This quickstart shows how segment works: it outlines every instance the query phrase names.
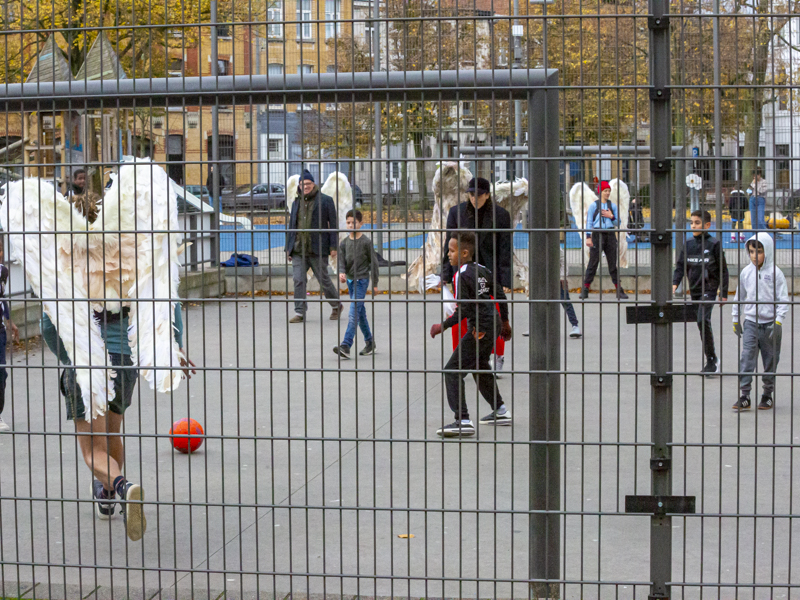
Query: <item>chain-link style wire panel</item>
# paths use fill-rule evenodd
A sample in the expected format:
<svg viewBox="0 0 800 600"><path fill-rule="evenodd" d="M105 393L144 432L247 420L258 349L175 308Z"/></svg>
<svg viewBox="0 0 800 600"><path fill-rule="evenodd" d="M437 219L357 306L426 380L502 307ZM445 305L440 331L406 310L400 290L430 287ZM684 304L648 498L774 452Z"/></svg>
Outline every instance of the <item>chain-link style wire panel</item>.
<svg viewBox="0 0 800 600"><path fill-rule="evenodd" d="M0 598L212 598L235 597L790 598L797 583L793 315L796 226L795 60L800 44L796 3L459 0L271 0L255 2L60 2L4 2L0 68L0 218L4 231L0 292L10 300L0 339L5 367L0 446Z"/></svg>

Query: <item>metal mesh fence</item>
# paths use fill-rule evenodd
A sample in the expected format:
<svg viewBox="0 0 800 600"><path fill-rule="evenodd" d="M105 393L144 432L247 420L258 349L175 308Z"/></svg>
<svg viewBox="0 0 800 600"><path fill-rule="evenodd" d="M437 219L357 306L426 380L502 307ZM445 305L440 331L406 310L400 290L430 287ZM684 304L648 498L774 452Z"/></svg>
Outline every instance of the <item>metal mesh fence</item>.
<svg viewBox="0 0 800 600"><path fill-rule="evenodd" d="M793 330L797 238L795 95L800 24L796 2L333 0L3 2L0 48L0 221L4 231L0 294L8 297L0 375L0 597L27 598L388 598L792 598L798 584Z"/></svg>

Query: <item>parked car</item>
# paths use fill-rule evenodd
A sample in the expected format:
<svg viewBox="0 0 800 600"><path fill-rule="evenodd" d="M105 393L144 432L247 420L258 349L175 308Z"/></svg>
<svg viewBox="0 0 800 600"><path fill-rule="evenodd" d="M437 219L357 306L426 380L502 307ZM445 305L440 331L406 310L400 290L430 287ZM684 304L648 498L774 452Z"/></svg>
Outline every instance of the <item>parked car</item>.
<svg viewBox="0 0 800 600"><path fill-rule="evenodd" d="M260 184L253 186L251 190L222 198L223 206L230 209L239 209L268 210L282 208L286 208L286 199L285 186L281 184L274 183L270 184Z"/></svg>
<svg viewBox="0 0 800 600"><path fill-rule="evenodd" d="M185 191L199 198L210 196L210 194L207 187L203 185L185 185Z"/></svg>

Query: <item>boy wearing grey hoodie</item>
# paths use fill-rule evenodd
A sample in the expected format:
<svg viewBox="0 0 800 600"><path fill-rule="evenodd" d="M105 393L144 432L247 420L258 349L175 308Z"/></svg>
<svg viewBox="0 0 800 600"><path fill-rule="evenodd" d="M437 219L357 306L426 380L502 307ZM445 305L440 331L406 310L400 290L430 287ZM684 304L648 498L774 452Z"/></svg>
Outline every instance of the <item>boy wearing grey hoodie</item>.
<svg viewBox="0 0 800 600"><path fill-rule="evenodd" d="M762 396L758 408L762 410L773 409L774 403L775 374L780 356L782 324L788 312L788 288L784 274L774 264L774 241L768 233L760 232L750 238L745 245L751 261L741 272L732 311L733 330L743 340L739 366L740 399L732 406L734 410L741 411L751 409L750 395L753 375L760 350L764 369Z"/></svg>

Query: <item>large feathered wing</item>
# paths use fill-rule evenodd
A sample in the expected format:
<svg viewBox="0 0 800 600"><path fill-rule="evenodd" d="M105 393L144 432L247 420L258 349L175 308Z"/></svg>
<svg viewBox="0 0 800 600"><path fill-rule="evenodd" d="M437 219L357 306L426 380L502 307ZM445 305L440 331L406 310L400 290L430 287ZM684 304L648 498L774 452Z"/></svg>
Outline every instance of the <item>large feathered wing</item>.
<svg viewBox="0 0 800 600"><path fill-rule="evenodd" d="M583 248L586 262L588 262L590 249L585 245L585 241L587 225L587 218L589 207L598 200L598 196L593 192L589 186L582 182L574 184L569 193L570 203L571 210L583 242Z"/></svg>
<svg viewBox="0 0 800 600"><path fill-rule="evenodd" d="M620 268L628 268L628 262L627 249L628 251L627 233L629 213L630 197L628 186L622 181L618 179L614 179L609 182L611 190L610 200L617 205L620 222L620 232L618 235L619 257L619 264Z"/></svg>
<svg viewBox="0 0 800 600"><path fill-rule="evenodd" d="M89 301L80 299L90 298L87 283L87 222L50 183L36 179L28 179L7 184L6 204L0 211L0 221L5 231L9 232L11 259L22 264L28 281L34 292L42 301L43 310L57 327L65 349L76 370L76 380L80 386L86 413L94 417L105 414L108 401L114 398L109 379L112 370L86 367L103 367L108 365L106 350L99 325L93 317Z"/></svg>
<svg viewBox="0 0 800 600"><path fill-rule="evenodd" d="M333 172L327 179L320 192L332 198L337 211L339 234L340 241L347 236L347 231L346 216L347 212L353 209L353 194L351 186L346 176L339 172ZM331 258L330 261L334 271L338 271L338 260Z"/></svg>
<svg viewBox="0 0 800 600"><path fill-rule="evenodd" d="M510 213L512 228L516 229L517 225L521 224L522 216L522 210L528 203L528 181L523 178L518 178L511 182L501 182L494 185L493 199L500 206L504 208ZM529 272L528 268L522 260L513 252L514 267L514 271L527 291L529 286Z"/></svg>
<svg viewBox="0 0 800 600"><path fill-rule="evenodd" d="M298 192L299 180L300 176L296 174L291 176L287 181L285 191L286 189L286 203L287 211L290 212L293 204L297 198Z"/></svg>
<svg viewBox="0 0 800 600"><path fill-rule="evenodd" d="M456 162L443 162L435 173L433 181L434 203L430 225L430 230L426 237L422 255L412 262L406 274L409 289L417 288L423 294L425 290L425 283L427 275L440 272L442 264L443 241L445 233L440 231L446 227L446 220L451 208L461 202L469 201L466 192L468 183L472 176L469 170Z"/></svg>
<svg viewBox="0 0 800 600"><path fill-rule="evenodd" d="M128 337L134 363L140 367L140 373L154 390L166 393L177 388L182 378L180 363L183 355L174 339L174 312L180 276L180 266L177 249L180 236L177 209L177 197L165 171L159 166L145 159L121 165L118 176L104 197L103 212L92 227L110 226L110 214L118 210L117 219L124 231L136 231L133 247L122 255L119 269L134 276L123 289L123 299L135 299L130 308Z"/></svg>

